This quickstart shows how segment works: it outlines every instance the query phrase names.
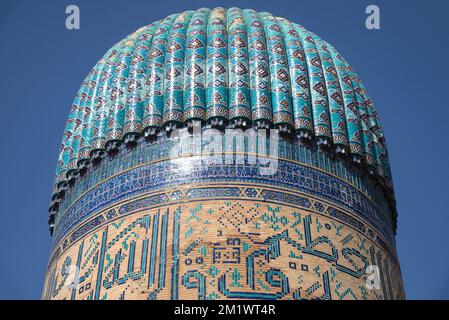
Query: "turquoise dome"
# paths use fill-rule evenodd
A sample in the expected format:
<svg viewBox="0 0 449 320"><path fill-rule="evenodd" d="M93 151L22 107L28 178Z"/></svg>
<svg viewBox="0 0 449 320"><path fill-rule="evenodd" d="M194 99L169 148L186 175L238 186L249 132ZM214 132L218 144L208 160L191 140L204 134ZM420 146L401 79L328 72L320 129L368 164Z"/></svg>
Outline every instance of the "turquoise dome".
<svg viewBox="0 0 449 320"><path fill-rule="evenodd" d="M141 28L113 46L95 65L82 83L70 110L58 159L51 211L55 211L62 196L68 192L70 183L93 161L99 160L122 144L134 143L141 137L153 139L176 128L192 126L194 121L199 121L205 126L217 127L266 128L271 127L278 128L285 137L299 143L314 144L364 170L381 186L390 202L395 207L386 143L374 106L358 76L334 47L300 25L262 11L216 8L212 10L204 8L172 15Z"/></svg>

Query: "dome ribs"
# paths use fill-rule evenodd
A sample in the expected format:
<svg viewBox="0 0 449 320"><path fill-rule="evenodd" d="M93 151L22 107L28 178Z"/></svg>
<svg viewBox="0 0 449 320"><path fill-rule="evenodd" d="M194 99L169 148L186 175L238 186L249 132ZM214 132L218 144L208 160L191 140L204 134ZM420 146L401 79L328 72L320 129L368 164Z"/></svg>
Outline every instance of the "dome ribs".
<svg viewBox="0 0 449 320"><path fill-rule="evenodd" d="M184 72L184 91L183 106L184 120L189 127L193 127L193 121L200 121L202 124L206 119L206 99L205 95L206 79L206 54L207 32L207 21L210 13L210 9L200 9L195 12L191 18L187 31L186 38L185 58L183 74Z"/></svg>
<svg viewBox="0 0 449 320"><path fill-rule="evenodd" d="M102 73L99 86L99 92L96 104L97 104L97 112L94 118L94 125L92 133L92 145L90 154L92 160L102 155L105 148L106 140L106 133L109 114L110 99L115 71L118 61L122 44L126 39L116 45L113 53L109 56Z"/></svg>
<svg viewBox="0 0 449 320"><path fill-rule="evenodd" d="M248 59L248 35L243 13L239 8L232 8L228 10L227 18L228 38L229 72L229 118L231 123L231 127L246 128L251 125L251 107L249 66Z"/></svg>
<svg viewBox="0 0 449 320"><path fill-rule="evenodd" d="M66 174L68 170L68 164L71 152L73 136L75 126L80 104L81 97L85 81L83 80L82 84L72 104L68 118L66 122L66 125L62 140L57 164L56 175L55 192L57 192L60 187L56 187L61 183L66 182L67 178Z"/></svg>
<svg viewBox="0 0 449 320"><path fill-rule="evenodd" d="M123 137L123 130L125 118L125 112L127 96L127 83L135 46L137 40L142 33L142 28L130 35L129 38L122 44L118 60L115 69L110 98L110 102L109 111L110 115L107 122L106 141L106 150L111 151L115 149Z"/></svg>
<svg viewBox="0 0 449 320"><path fill-rule="evenodd" d="M358 112L354 95L354 91L351 79L347 72L347 65L338 52L330 45L327 42L326 45L329 50L337 72L344 103L344 112L346 120L346 127L349 146L349 151L354 161L359 162L362 160L363 152L361 137L361 128L360 117L358 116Z"/></svg>
<svg viewBox="0 0 449 320"><path fill-rule="evenodd" d="M207 57L206 64L206 120L208 125L222 128L227 124L228 116L228 65L227 42L226 15L226 10L222 8L216 8L210 13L207 24L207 42L206 53Z"/></svg>
<svg viewBox="0 0 449 320"><path fill-rule="evenodd" d="M89 94L91 82L94 78L96 71L96 66L91 69L91 70L86 78L83 82L80 93L77 103L79 107L74 121L73 134L71 142L71 145L66 175L68 181L76 178L78 174L78 159L80 148L83 142L82 132L83 126L84 115L87 104L90 99Z"/></svg>
<svg viewBox="0 0 449 320"><path fill-rule="evenodd" d="M258 14L261 20L265 31L269 66L271 86L271 98L273 117L273 125L283 133L291 133L293 128L293 116L289 68L287 59L284 39L281 27L275 17L268 13L264 12Z"/></svg>
<svg viewBox="0 0 449 320"><path fill-rule="evenodd" d="M271 86L269 65L264 27L257 14L254 10L246 9L243 10L245 22L247 26L250 79L251 110L253 125L257 128L267 128L271 126L273 122L273 118L271 98Z"/></svg>
<svg viewBox="0 0 449 320"><path fill-rule="evenodd" d="M192 11L188 11L179 15L175 20L168 37L166 52L164 84L164 107L163 120L166 131L170 131L183 126L184 121L183 108L183 70L185 50L186 32L193 13Z"/></svg>
<svg viewBox="0 0 449 320"><path fill-rule="evenodd" d="M142 128L143 110L145 98L145 85L149 55L152 39L159 22L159 21L143 28L137 40L131 61L126 90L126 100L125 115L123 131L125 143L134 142L141 132Z"/></svg>
<svg viewBox="0 0 449 320"><path fill-rule="evenodd" d="M80 169L84 169L88 165L89 161L89 152L90 152L92 136L91 136L93 124L94 104L93 102L98 90L97 84L99 83L101 76L101 72L103 68L104 62L100 61L94 68L94 73L89 81L88 87L88 91L84 108L83 117L81 128L81 131L79 135L80 138L79 149L76 160L77 164L75 165Z"/></svg>
<svg viewBox="0 0 449 320"><path fill-rule="evenodd" d="M374 108L373 102L372 101L369 97L367 91L359 77L354 73L354 77L356 78L365 101L365 105L367 114L367 122L369 127L373 132L379 139L379 141L383 141L383 133L378 121L377 114L377 113Z"/></svg>
<svg viewBox="0 0 449 320"><path fill-rule="evenodd" d="M286 45L286 54L289 67L291 83L291 93L294 122L294 126L297 138L310 140L313 135L313 125L311 101L309 77L306 63L304 50L300 41L299 35L290 21L281 18L277 18L283 31L284 40Z"/></svg>
<svg viewBox="0 0 449 320"><path fill-rule="evenodd" d="M374 173L374 168L375 164L374 157L374 140L372 131L370 130L366 121L367 117L367 113L365 104L365 100L357 78L355 76L350 67L348 67L347 70L353 86L357 113L360 119L361 127L361 138L363 149L364 160L365 164L368 168L368 172Z"/></svg>
<svg viewBox="0 0 449 320"><path fill-rule="evenodd" d="M383 157L387 157L386 150L383 144L384 140L380 128L373 112L374 111L373 106L371 101L367 95L362 83L358 78L358 82L362 90L362 96L365 102L365 105L367 116L366 124L373 137L373 152L374 160L377 172L376 172L379 176L384 177L386 168L384 166Z"/></svg>
<svg viewBox="0 0 449 320"><path fill-rule="evenodd" d="M143 128L145 137L155 136L162 126L163 122L163 94L165 55L167 43L167 38L174 21L177 18L178 14L171 15L163 20L156 31L151 44L148 66L148 72L145 85L146 89L146 96L144 106Z"/></svg>
<svg viewBox="0 0 449 320"><path fill-rule="evenodd" d="M87 168L90 163L90 153L92 149L92 141L95 122L96 117L102 107L99 103L100 102L99 97L101 92L101 88L100 84L102 80L103 74L107 68L108 63L117 56L117 51L114 45L106 54L94 67L94 74L93 74L89 84L89 89L87 102L84 111L81 135L82 140L78 154L77 167L82 170Z"/></svg>
<svg viewBox="0 0 449 320"><path fill-rule="evenodd" d="M337 71L326 43L312 33L313 38L318 50L322 64L324 76L326 84L328 100L333 143L335 147L336 152L346 154L348 147L348 140L344 107L344 103L340 85Z"/></svg>
<svg viewBox="0 0 449 320"><path fill-rule="evenodd" d="M332 134L330 120L328 100L326 86L322 64L314 39L310 33L300 25L296 25L296 30L299 34L304 51L307 63L310 86L312 105L312 110L315 136L319 145L329 145L332 140Z"/></svg>

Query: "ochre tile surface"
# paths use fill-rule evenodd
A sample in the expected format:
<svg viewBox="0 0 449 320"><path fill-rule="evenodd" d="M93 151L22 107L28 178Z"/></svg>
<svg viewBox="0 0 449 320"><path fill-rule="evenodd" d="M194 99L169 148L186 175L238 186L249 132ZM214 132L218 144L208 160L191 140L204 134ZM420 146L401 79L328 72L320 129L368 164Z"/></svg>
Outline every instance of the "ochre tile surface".
<svg viewBox="0 0 449 320"><path fill-rule="evenodd" d="M71 245L49 268L43 295L44 299L260 299L394 299L403 297L402 280L396 258L384 251L369 238L348 226L310 210L299 209L289 205L256 200L232 199L195 201L158 207L150 209L141 208L125 217L109 221ZM366 268L371 265L379 266L379 289L368 289ZM79 280L75 290L73 284L77 271Z"/></svg>

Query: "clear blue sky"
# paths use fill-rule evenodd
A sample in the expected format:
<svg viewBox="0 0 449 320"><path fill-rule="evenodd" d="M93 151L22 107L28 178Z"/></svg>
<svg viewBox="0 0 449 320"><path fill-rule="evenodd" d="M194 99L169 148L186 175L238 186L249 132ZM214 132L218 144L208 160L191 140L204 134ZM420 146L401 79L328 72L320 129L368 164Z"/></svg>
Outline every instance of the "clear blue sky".
<svg viewBox="0 0 449 320"><path fill-rule="evenodd" d="M50 238L47 227L47 213L59 145L69 108L83 78L93 65L112 45L137 28L175 12L203 7L234 6L270 12L301 24L334 45L349 62L363 80L377 107L388 143L398 204L399 220L397 243L407 295L409 299L449 299L449 255L448 242L449 208L448 168L449 108L449 49L447 17L449 13L449 2L441 0L402 1L398 0L322 0L220 1L168 0L156 1L42 0L38 1L0 0L0 140L0 198L1 227L0 232L0 298L36 299L40 297L49 251ZM370 4L379 5L381 12L381 30L371 32L365 28L365 7ZM70 4L79 5L81 13L81 30L70 31L65 28L65 7Z"/></svg>

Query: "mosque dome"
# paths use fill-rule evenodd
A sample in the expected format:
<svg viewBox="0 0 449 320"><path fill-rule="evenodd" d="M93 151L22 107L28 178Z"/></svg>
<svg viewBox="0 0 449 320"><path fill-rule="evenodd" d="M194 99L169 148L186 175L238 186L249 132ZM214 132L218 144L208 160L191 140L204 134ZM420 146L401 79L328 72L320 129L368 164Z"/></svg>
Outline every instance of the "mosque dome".
<svg viewBox="0 0 449 320"><path fill-rule="evenodd" d="M374 105L362 83L351 67L332 45L298 24L268 13L245 9L204 8L171 15L139 29L116 44L98 61L82 83L70 110L59 153L49 219L53 240L51 266L73 242L80 241L84 235L121 213L111 208L125 199L130 199L143 192L143 184L157 185L159 180L145 179L154 166L164 161L161 151L170 143L172 131L179 129L191 130L197 124L203 129L277 129L280 135L279 158L310 172L295 182L278 181L276 186L293 190L303 183L312 198L325 198L325 206L305 197L302 201L314 204L318 213L326 208L329 217L363 231L375 244L388 252L391 269L396 262L394 239L396 227L396 208L386 144ZM114 185L111 180L149 165L149 171L142 171L134 184ZM227 187L231 181L244 182L234 176L222 180L208 169L207 179ZM402 286L392 290L391 283L383 298L402 296ZM334 201L352 213L346 215L330 205ZM174 191L176 183L184 184L176 173L168 190ZM199 173L185 180L185 186L198 181ZM226 218L231 225L240 224L240 220L231 215ZM243 236L234 236L231 244L244 243ZM221 194L214 188L217 199L226 198L230 193ZM282 195L275 203L288 202L288 196ZM275 188L274 181L257 181ZM290 167L284 170L289 173L299 169ZM118 196L112 200L107 196L115 192ZM246 190L245 196L250 197L254 192ZM326 228L333 228L330 222L325 224ZM246 297L243 293L234 296Z"/></svg>

